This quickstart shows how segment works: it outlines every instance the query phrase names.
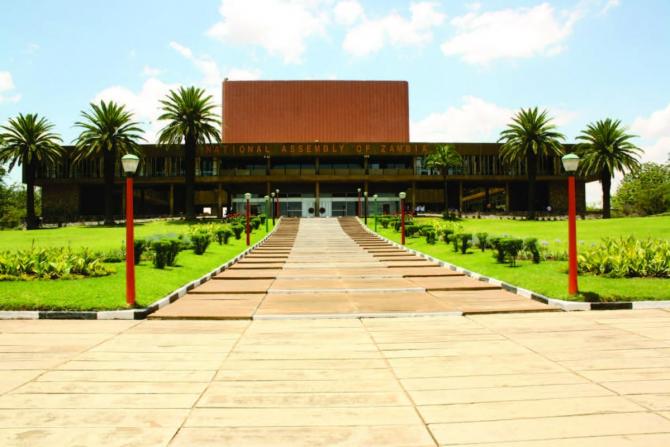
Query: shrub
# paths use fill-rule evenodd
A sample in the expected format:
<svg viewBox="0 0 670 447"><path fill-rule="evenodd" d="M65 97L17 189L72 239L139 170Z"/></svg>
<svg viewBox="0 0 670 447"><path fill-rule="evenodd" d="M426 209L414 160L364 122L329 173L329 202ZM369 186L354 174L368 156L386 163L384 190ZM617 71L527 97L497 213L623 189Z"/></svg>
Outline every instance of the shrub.
<svg viewBox="0 0 670 447"><path fill-rule="evenodd" d="M488 233L484 232L480 232L475 235L478 241L478 245L482 252L487 248L487 243Z"/></svg>
<svg viewBox="0 0 670 447"><path fill-rule="evenodd" d="M578 257L579 271L592 273L609 277L647 277L670 278L670 241L652 239L640 240L632 236L625 238L603 238L599 244L582 251Z"/></svg>
<svg viewBox="0 0 670 447"><path fill-rule="evenodd" d="M267 215L265 214L259 214L258 217L260 220L260 224L265 224L265 223L267 219Z"/></svg>
<svg viewBox="0 0 670 447"><path fill-rule="evenodd" d="M489 238L489 242L491 247L492 247L496 250L494 254L495 259L499 263L505 263L505 253L504 248L501 242L503 239L502 237L494 236Z"/></svg>
<svg viewBox="0 0 670 447"><path fill-rule="evenodd" d="M509 237L501 239L499 243L502 247L504 254L504 258L509 260L512 266L516 266L516 260L519 253L523 247L523 240L518 238Z"/></svg>
<svg viewBox="0 0 670 447"><path fill-rule="evenodd" d="M425 238L427 243L431 245L433 245L436 243L436 239L437 235L435 230L434 229L430 229L425 232Z"/></svg>
<svg viewBox="0 0 670 447"><path fill-rule="evenodd" d="M452 245L454 253L457 253L459 250L459 246L460 234L453 234L450 240L451 240Z"/></svg>
<svg viewBox="0 0 670 447"><path fill-rule="evenodd" d="M245 226L237 223L234 223L231 228L234 234L235 238L235 239L240 240L242 235L243 234L245 230Z"/></svg>
<svg viewBox="0 0 670 447"><path fill-rule="evenodd" d="M405 233L407 237L412 237L418 234L420 234L419 232L420 228L412 223L406 223L405 228Z"/></svg>
<svg viewBox="0 0 670 447"><path fill-rule="evenodd" d="M442 214L442 218L443 220L452 221L458 220L458 215L455 211L445 210Z"/></svg>
<svg viewBox="0 0 670 447"><path fill-rule="evenodd" d="M442 232L442 237L445 243L450 243L450 239L453 234L454 234L454 230L450 228L445 228Z"/></svg>
<svg viewBox="0 0 670 447"><path fill-rule="evenodd" d="M134 242L134 256L135 262L139 264L141 261L141 257L147 247L147 241L143 239L135 239Z"/></svg>
<svg viewBox="0 0 670 447"><path fill-rule="evenodd" d="M528 238L524 240L523 247L524 250L530 253L533 263L539 264L541 259L539 245L538 247L538 242L536 238Z"/></svg>
<svg viewBox="0 0 670 447"><path fill-rule="evenodd" d="M204 254L209 245L211 241L209 234L204 232L196 233L191 236L191 241L193 246L193 250L196 255L200 255Z"/></svg>
<svg viewBox="0 0 670 447"><path fill-rule="evenodd" d="M388 228L391 221L391 220L389 217L385 216L383 217L381 217L379 221L384 229L386 229Z"/></svg>
<svg viewBox="0 0 670 447"><path fill-rule="evenodd" d="M256 217L255 217L250 220L250 225L253 230L258 230L261 224L261 222L260 218Z"/></svg>
<svg viewBox="0 0 670 447"><path fill-rule="evenodd" d="M151 248L154 253L153 261L156 268L162 269L166 266L175 266L176 258L181 248L182 242L178 239L158 239L151 242Z"/></svg>
<svg viewBox="0 0 670 447"><path fill-rule="evenodd" d="M107 251L94 253L94 256L99 257L102 262L109 263L120 263L125 261L125 247L122 246L121 249L112 249Z"/></svg>
<svg viewBox="0 0 670 447"><path fill-rule="evenodd" d="M8 251L0 252L0 280L60 279L70 279L84 277L92 277L107 276L115 271L104 265L102 258L84 249L80 251L73 251L68 248L49 248L45 249L32 247L34 248L12 252Z"/></svg>
<svg viewBox="0 0 670 447"><path fill-rule="evenodd" d="M220 245L224 244L228 244L230 238L233 234L233 232L230 228L224 227L217 229L216 234L217 241Z"/></svg>
<svg viewBox="0 0 670 447"><path fill-rule="evenodd" d="M460 249L460 250L462 254L466 254L468 248L472 241L472 234L470 233L464 233L459 235Z"/></svg>
<svg viewBox="0 0 670 447"><path fill-rule="evenodd" d="M435 227L433 225L429 224L418 225L418 231L420 236L426 236L428 232L435 231Z"/></svg>

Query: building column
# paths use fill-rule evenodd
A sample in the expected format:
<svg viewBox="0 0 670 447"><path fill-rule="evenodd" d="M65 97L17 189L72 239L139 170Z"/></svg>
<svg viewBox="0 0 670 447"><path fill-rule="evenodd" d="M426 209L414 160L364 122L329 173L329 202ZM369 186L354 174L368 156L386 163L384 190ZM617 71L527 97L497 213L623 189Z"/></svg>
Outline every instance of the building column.
<svg viewBox="0 0 670 447"><path fill-rule="evenodd" d="M364 175L368 175L368 171L369 155L367 154L365 155L364 156L364 163L363 167L364 171Z"/></svg>
<svg viewBox="0 0 670 447"><path fill-rule="evenodd" d="M319 209L320 207L320 185L319 181L315 181L315 216L320 217Z"/></svg>
<svg viewBox="0 0 670 447"><path fill-rule="evenodd" d="M223 217L222 210L222 204L223 206L222 197L222 187L221 183L219 183L217 189L217 209L216 214L217 218L221 218Z"/></svg>
<svg viewBox="0 0 670 447"><path fill-rule="evenodd" d="M506 182L505 187L505 212L509 212L510 210L510 183L508 182Z"/></svg>
<svg viewBox="0 0 670 447"><path fill-rule="evenodd" d="M268 175L269 177L271 170L271 157L268 155L265 156L266 160L266 175Z"/></svg>
<svg viewBox="0 0 670 447"><path fill-rule="evenodd" d="M416 182L414 181L412 181L411 185L412 191L411 196L412 210L416 210Z"/></svg>
<svg viewBox="0 0 670 447"><path fill-rule="evenodd" d="M459 212L462 212L463 210L463 182L461 181L459 181Z"/></svg>
<svg viewBox="0 0 670 447"><path fill-rule="evenodd" d="M174 184L170 184L169 195L169 212L170 216L174 216Z"/></svg>
<svg viewBox="0 0 670 447"><path fill-rule="evenodd" d="M266 195L270 196L270 195L272 191L271 186L271 184L268 180L266 183Z"/></svg>
<svg viewBox="0 0 670 447"><path fill-rule="evenodd" d="M315 171L317 175L319 175L320 163L320 157L316 156L318 157L315 157Z"/></svg>

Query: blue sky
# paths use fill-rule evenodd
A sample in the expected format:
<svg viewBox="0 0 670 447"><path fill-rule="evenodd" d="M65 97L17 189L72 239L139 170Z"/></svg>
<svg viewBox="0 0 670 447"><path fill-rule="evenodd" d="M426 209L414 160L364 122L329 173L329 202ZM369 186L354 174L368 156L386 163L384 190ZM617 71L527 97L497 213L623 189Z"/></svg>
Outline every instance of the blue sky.
<svg viewBox="0 0 670 447"><path fill-rule="evenodd" d="M665 161L670 151L670 3L666 0L484 1L476 2L439 1L271 0L202 0L187 2L173 0L57 1L3 0L0 29L0 123L21 112L36 112L49 118L68 143L77 135L72 125L90 101L102 98L125 102L145 125L150 140L161 125L155 122L158 101L168 90L182 84L200 85L220 99L220 83L225 76L234 79L400 79L409 81L411 132L413 141L493 141L517 108L537 105L548 108L570 142L588 122L607 117L619 118L639 136L638 144L645 149L644 160Z"/></svg>

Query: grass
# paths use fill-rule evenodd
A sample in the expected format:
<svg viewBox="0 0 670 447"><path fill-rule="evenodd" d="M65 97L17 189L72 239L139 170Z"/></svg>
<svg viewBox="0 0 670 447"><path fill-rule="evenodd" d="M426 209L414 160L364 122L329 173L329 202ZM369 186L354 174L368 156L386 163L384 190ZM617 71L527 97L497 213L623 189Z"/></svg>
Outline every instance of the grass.
<svg viewBox="0 0 670 447"><path fill-rule="evenodd" d="M107 277L66 280L0 281L0 310L108 310L125 308L125 263L110 264L117 272ZM220 245L215 241L211 243L205 254L198 256L190 250L181 251L177 258L177 265L163 270L157 269L147 260L136 266L136 285L137 305L144 307L179 287L205 274L247 249L243 235L241 240L230 238L228 245ZM0 231L0 243L1 247L23 248L28 247L34 242L39 246L58 246L87 247L97 250L106 250L120 247L125 237L125 229L121 227L68 227L59 229L29 231ZM168 221L157 221L138 226L136 230L136 237L169 233L186 233L186 224ZM252 244L266 236L264 224L251 237Z"/></svg>
<svg viewBox="0 0 670 447"><path fill-rule="evenodd" d="M517 267L496 263L491 251L481 252L478 248L470 249L468 254L454 253L451 246L439 241L434 245L427 244L424 238L416 238L406 239L406 246L462 267L554 298L576 300L623 301L638 300L670 300L670 279L646 278L609 278L592 275L580 275L579 280L580 296L570 297L567 293L567 262L555 261L546 261L536 265L529 261L517 261ZM456 223L462 227L462 232L474 233L486 231L490 235L507 235L521 237L536 237L549 242L552 249L567 250L567 222L542 222L484 219L467 219ZM578 221L578 239L585 244L596 243L604 236L617 237L632 234L642 238L650 237L667 239L670 235L670 216ZM400 234L391 229L383 229L380 224L377 231L383 236L400 243ZM418 224L427 223L434 220L420 218ZM374 227L374 221L369 221L369 226Z"/></svg>

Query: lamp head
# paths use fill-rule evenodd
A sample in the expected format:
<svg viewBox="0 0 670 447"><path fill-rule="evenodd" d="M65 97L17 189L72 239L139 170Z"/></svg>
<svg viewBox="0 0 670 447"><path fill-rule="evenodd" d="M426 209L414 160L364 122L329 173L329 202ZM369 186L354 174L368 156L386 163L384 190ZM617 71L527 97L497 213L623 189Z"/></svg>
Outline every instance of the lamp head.
<svg viewBox="0 0 670 447"><path fill-rule="evenodd" d="M361 188L357 188L357 192L360 193L361 192Z"/></svg>
<svg viewBox="0 0 670 447"><path fill-rule="evenodd" d="M271 197L274 198L275 196L275 192L271 192Z"/></svg>
<svg viewBox="0 0 670 447"><path fill-rule="evenodd" d="M580 157L574 153L570 153L563 156L561 160L564 168L566 172L570 173L574 173L577 169L580 161Z"/></svg>
<svg viewBox="0 0 670 447"><path fill-rule="evenodd" d="M276 190L276 195L278 196L279 195L279 191L281 190L277 189Z"/></svg>
<svg viewBox="0 0 670 447"><path fill-rule="evenodd" d="M266 196L265 194L264 199L266 202L269 200L269 196L267 195Z"/></svg>
<svg viewBox="0 0 670 447"><path fill-rule="evenodd" d="M400 192L399 194L399 198L403 200L406 198L406 193L404 192Z"/></svg>
<svg viewBox="0 0 670 447"><path fill-rule="evenodd" d="M249 193L245 193L244 196L247 201L250 200L251 196L251 194Z"/></svg>
<svg viewBox="0 0 670 447"><path fill-rule="evenodd" d="M378 194L374 194L373 197L374 201L377 201L378 197Z"/></svg>
<svg viewBox="0 0 670 447"><path fill-rule="evenodd" d="M368 192L366 191L363 192L364 197L367 197L368 196Z"/></svg>
<svg viewBox="0 0 670 447"><path fill-rule="evenodd" d="M124 172L128 175L133 175L136 171L140 160L138 156L131 154L126 154L121 159Z"/></svg>

